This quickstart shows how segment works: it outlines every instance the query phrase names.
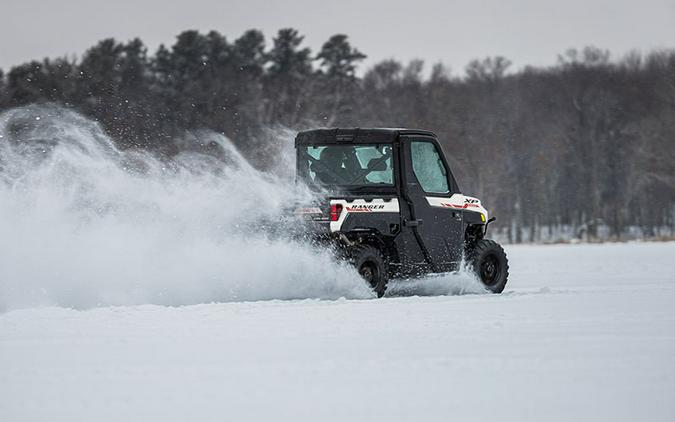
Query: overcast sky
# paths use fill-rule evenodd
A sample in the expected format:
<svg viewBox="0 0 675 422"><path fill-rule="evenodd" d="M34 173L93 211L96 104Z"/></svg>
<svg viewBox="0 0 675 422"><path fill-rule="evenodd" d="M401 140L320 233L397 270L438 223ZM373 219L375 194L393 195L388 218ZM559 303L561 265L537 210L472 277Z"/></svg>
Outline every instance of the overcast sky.
<svg viewBox="0 0 675 422"><path fill-rule="evenodd" d="M250 28L262 29L269 39L279 28L294 27L306 36L306 43L316 51L329 36L336 33L347 33L354 45L369 56L366 65L385 58L411 59L420 57L428 62L444 61L456 73L461 72L469 59L491 55L502 55L512 60L516 66L554 64L558 54L569 48L590 45L610 49L616 57L634 49L645 51L655 48L675 48L675 0L564 0L556 1L534 0L406 0L333 0L329 1L307 0L266 1L198 0L0 0L0 69L30 60L74 54L79 55L102 38L111 37L124 41L139 36L153 51L160 43L171 44L176 34L185 29L218 30L231 40Z"/></svg>

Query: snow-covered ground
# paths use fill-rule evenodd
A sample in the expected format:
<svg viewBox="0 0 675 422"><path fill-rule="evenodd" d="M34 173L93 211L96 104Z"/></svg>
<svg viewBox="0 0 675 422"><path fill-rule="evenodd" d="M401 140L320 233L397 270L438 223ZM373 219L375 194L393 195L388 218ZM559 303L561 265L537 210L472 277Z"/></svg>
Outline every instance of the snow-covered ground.
<svg viewBox="0 0 675 422"><path fill-rule="evenodd" d="M241 420L377 420L389 421L468 420L526 421L576 420L629 421L675 421L675 243L633 243L627 244L537 246L507 246L512 265L510 283L503 295L402 296L373 300L308 300L241 302L171 307L149 305L75 310L52 307L32 308L0 313L0 421ZM418 285L417 293L434 291Z"/></svg>

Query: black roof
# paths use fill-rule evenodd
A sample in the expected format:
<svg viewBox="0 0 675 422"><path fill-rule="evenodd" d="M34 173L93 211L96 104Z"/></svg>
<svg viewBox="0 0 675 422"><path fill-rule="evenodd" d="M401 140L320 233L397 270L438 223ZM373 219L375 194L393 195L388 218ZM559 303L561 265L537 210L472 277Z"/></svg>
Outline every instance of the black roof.
<svg viewBox="0 0 675 422"><path fill-rule="evenodd" d="M433 132L424 130L401 128L325 128L302 131L297 134L296 139L296 146L299 142L303 144L322 143L355 142L362 143L393 142L400 135L418 135L436 137Z"/></svg>

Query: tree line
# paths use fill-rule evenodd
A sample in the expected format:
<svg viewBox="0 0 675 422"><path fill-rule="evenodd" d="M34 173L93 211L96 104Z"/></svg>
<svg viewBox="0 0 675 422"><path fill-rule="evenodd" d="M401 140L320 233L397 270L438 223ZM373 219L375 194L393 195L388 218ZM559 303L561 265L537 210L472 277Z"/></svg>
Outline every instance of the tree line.
<svg viewBox="0 0 675 422"><path fill-rule="evenodd" d="M306 47L297 29L281 29L269 44L261 32L251 29L232 41L215 31L204 34L195 30L180 33L171 47L161 46L152 54L139 38L125 43L106 38L85 52L80 59L58 58L27 62L0 73L0 110L33 103L53 102L72 108L98 121L122 149L137 148L171 156L186 146L174 141L189 131L207 129L224 134L260 167L274 159L275 150L269 141L271 127L302 129L311 127L356 126L416 127L432 130L438 134L464 192L481 198L498 219L495 223L501 234L514 242L574 237L587 239L674 236L675 227L675 50L656 51L646 54L632 53L613 61L607 51L592 47L562 53L554 66L513 70L510 61L500 56L471 61L462 75L454 75L443 64L436 64L427 72L421 59L403 63L394 59L381 61L359 75L356 70L366 55L350 44L347 35L333 35L317 53Z"/></svg>

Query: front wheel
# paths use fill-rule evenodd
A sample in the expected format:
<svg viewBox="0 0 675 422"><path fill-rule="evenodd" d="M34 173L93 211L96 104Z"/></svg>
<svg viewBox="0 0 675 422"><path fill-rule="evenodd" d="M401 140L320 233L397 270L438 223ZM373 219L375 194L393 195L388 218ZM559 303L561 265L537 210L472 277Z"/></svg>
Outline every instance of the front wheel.
<svg viewBox="0 0 675 422"><path fill-rule="evenodd" d="M388 276L386 262L380 250L372 246L366 245L358 245L350 253L352 262L359 274L370 286L380 299L383 296L387 288Z"/></svg>
<svg viewBox="0 0 675 422"><path fill-rule="evenodd" d="M508 276L508 261L505 253L502 247L497 243L491 240L481 239L475 243L471 249L467 251L467 260L484 286L493 293L501 293L504 289L506 285Z"/></svg>

